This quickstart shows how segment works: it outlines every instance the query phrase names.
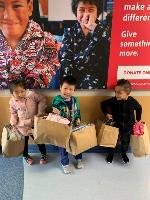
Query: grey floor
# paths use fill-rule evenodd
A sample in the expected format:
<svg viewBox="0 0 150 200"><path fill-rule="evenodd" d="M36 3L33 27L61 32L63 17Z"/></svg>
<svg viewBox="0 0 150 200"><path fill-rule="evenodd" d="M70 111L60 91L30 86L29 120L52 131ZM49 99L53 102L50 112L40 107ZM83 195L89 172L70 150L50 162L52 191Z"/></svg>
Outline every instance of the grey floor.
<svg viewBox="0 0 150 200"><path fill-rule="evenodd" d="M22 200L23 193L24 175L24 171L22 157L14 158L3 158L0 154L0 200Z"/></svg>
<svg viewBox="0 0 150 200"><path fill-rule="evenodd" d="M150 200L150 157L142 158L134 158L132 154L128 154L130 158L130 164L126 165L122 163L118 153L114 160L113 164L109 165L105 163L105 154L91 153L87 154L84 154L84 160L85 167L83 170L79 170L75 169L74 165L74 161L72 158L71 161L72 175L64 175L61 170L59 163L59 159L58 154L49 154L49 162L46 166L41 166L38 164L39 160L38 154L34 155L35 156L36 164L32 166L28 166L24 162L24 196L23 200Z"/></svg>

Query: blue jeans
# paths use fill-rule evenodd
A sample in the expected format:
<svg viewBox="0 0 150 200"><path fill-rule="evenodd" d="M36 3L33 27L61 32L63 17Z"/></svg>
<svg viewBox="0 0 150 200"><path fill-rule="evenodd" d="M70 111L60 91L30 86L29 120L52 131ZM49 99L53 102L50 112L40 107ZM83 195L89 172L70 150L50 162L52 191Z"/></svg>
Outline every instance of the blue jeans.
<svg viewBox="0 0 150 200"><path fill-rule="evenodd" d="M67 149L61 148L59 146L59 150L61 158L61 164L64 166L69 164L69 160L68 153L66 150ZM76 156L75 157L76 160L81 159L82 159L82 154L80 154Z"/></svg>

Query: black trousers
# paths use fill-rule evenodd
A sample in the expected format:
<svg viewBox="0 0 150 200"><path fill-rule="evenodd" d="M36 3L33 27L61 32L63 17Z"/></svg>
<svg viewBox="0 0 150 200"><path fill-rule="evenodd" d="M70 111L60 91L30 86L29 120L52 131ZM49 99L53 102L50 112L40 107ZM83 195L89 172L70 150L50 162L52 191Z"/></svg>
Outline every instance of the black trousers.
<svg viewBox="0 0 150 200"><path fill-rule="evenodd" d="M23 156L27 156L28 154L28 144L29 136L25 136L25 145L24 149ZM41 154L46 154L46 149L45 144L37 144L38 147ZM31 135L31 138L34 139L33 135Z"/></svg>
<svg viewBox="0 0 150 200"><path fill-rule="evenodd" d="M132 130L131 130L127 132L123 131L119 131L119 137L121 144L121 153L126 153L128 150L130 143L130 139L132 132ZM116 148L108 148L108 153L114 154L116 149ZM115 146L117 147L117 145Z"/></svg>

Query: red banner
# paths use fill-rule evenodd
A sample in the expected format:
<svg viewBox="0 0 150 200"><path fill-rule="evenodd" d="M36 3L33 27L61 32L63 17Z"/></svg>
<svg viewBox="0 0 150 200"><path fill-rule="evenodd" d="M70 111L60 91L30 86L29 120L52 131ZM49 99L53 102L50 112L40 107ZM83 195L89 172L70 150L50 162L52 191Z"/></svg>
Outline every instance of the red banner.
<svg viewBox="0 0 150 200"><path fill-rule="evenodd" d="M108 85L107 83L108 88L113 88L117 80L123 78L127 79L131 82L134 89L150 89L150 0L114 0L113 19L112 27L111 44L109 65L108 78Z"/></svg>

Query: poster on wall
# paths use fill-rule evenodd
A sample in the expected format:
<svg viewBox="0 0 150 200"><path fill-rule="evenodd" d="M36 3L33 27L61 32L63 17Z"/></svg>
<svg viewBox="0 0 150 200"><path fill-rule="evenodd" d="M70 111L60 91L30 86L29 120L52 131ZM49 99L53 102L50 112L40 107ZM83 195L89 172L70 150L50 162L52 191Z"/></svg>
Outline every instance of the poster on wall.
<svg viewBox="0 0 150 200"><path fill-rule="evenodd" d="M127 79L131 82L133 89L150 89L150 58L149 54L150 50L149 30L150 18L150 0L90 0L92 1L61 0L65 8L61 13L60 5L58 0L20 0L16 1L4 0L0 0L0 89L7 89L11 80L18 79L24 79L28 87L35 89L39 88L58 89L60 86L60 81L63 76L72 75L77 79L77 89L98 89L113 88L117 80L123 78Z"/></svg>
<svg viewBox="0 0 150 200"><path fill-rule="evenodd" d="M108 74L108 88L113 88L117 80L123 78L127 79L131 82L133 89L150 89L150 58L149 54L150 50L150 36L149 32L150 22L150 0L125 0L127 1L121 0L114 0L113 18L112 27L111 47L110 52L110 58Z"/></svg>
<svg viewBox="0 0 150 200"><path fill-rule="evenodd" d="M0 0L0 89L7 89L9 85L9 82L15 79L21 79L25 80L27 87L35 89L40 88L59 89L60 79L66 75L73 75L77 80L77 89L93 89L106 88L107 84L107 78L109 55L111 28L113 0L81 1L69 0L70 4L65 4L65 0L61 0L64 7L63 14L69 10L74 19L70 18L70 13L67 19L64 19L61 10L57 11L59 1L45 0L19 0L15 1L5 0ZM53 18L51 20L50 8L54 9ZM55 21L55 15L57 20L59 15L59 21Z"/></svg>
<svg viewBox="0 0 150 200"><path fill-rule="evenodd" d="M35 0L19 0L15 1L5 0L0 0L0 89L7 89L10 81L18 79L22 79L26 82L27 88L49 88L52 79L60 68L60 65L58 57L58 52L56 42L53 36L50 32L45 32L43 28L43 24L41 20L45 14L47 16L48 1L42 0L39 1Z"/></svg>

